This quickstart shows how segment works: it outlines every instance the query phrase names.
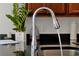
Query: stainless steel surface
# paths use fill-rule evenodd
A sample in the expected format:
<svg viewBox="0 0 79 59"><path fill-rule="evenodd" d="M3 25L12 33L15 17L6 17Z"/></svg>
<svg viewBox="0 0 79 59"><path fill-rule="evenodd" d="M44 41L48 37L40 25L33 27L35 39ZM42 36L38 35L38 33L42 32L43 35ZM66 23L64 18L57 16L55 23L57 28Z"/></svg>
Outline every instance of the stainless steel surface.
<svg viewBox="0 0 79 59"><path fill-rule="evenodd" d="M31 56L34 56L35 55L35 51L37 48L37 44L35 32L35 17L38 11L44 9L45 9L50 12L50 13L52 17L52 22L53 26L55 29L59 29L60 27L60 26L56 18L54 13L50 8L46 7L41 7L37 9L34 13L32 19L32 37L31 50ZM63 55L62 51L61 38L60 40L59 30L58 33L59 40L61 51L61 55Z"/></svg>
<svg viewBox="0 0 79 59"><path fill-rule="evenodd" d="M61 56L59 48L58 50L56 49L53 50L43 50L43 55L46 56ZM68 49L63 49L63 56L79 56L79 51L77 50L70 49L72 50Z"/></svg>
<svg viewBox="0 0 79 59"><path fill-rule="evenodd" d="M47 50L42 50L40 51L38 56L61 56L60 49L45 49ZM79 50L77 49L63 49L63 56L79 56ZM59 47L59 45L41 45L40 47L42 48L47 47ZM28 49L25 51L27 51L27 55L26 56L28 56L28 55L31 56L31 46L28 46ZM63 45L63 47L70 47L70 45ZM75 48L76 48L76 47L75 46Z"/></svg>

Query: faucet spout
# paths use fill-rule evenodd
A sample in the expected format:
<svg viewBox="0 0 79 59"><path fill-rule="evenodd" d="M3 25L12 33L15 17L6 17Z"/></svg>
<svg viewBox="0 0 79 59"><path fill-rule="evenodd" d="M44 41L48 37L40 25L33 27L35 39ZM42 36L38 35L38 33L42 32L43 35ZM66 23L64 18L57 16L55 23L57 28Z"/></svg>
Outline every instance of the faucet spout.
<svg viewBox="0 0 79 59"><path fill-rule="evenodd" d="M32 30L33 28L32 33L32 38L31 51L31 56L35 56L34 55L36 47L36 42L35 29L35 17L38 11L44 9L48 10L50 13L52 17L53 23L53 25L55 29L59 29L60 27L60 26L54 14L54 13L50 8L46 7L41 7L37 9L34 13L32 17Z"/></svg>
<svg viewBox="0 0 79 59"><path fill-rule="evenodd" d="M35 20L34 22L35 18L35 17L38 11L44 9L45 9L50 12L50 13L52 17L53 23L53 25L55 29L59 29L60 27L60 26L57 19L56 18L54 13L50 8L46 7L41 7L37 9L34 13L32 19L34 24Z"/></svg>

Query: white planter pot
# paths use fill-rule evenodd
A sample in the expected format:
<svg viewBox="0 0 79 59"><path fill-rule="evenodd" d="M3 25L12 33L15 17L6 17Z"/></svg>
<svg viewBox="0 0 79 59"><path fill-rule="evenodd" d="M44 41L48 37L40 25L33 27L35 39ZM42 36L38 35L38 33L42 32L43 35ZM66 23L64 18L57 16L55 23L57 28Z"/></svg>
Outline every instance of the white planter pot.
<svg viewBox="0 0 79 59"><path fill-rule="evenodd" d="M20 50L18 51L24 51L25 50L26 42L26 36L25 32L16 32L15 35L15 40L19 42L19 44L16 44L15 47L16 51Z"/></svg>

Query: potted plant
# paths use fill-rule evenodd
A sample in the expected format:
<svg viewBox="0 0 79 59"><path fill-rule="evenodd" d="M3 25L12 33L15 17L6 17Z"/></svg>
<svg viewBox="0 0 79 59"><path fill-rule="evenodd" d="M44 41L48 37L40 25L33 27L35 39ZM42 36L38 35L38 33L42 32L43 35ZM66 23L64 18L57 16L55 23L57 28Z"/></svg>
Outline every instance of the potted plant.
<svg viewBox="0 0 79 59"><path fill-rule="evenodd" d="M12 29L15 30L16 30L15 36L15 40L19 41L20 43L15 45L17 51L20 50L20 51L24 51L24 44L26 41L25 36L26 38L25 31L25 22L28 15L30 11L27 9L26 10L25 4L22 4L20 8L18 4L19 3L14 3L13 6L13 15L7 14L6 13L6 17L8 17L13 23L14 26L15 24L15 28Z"/></svg>

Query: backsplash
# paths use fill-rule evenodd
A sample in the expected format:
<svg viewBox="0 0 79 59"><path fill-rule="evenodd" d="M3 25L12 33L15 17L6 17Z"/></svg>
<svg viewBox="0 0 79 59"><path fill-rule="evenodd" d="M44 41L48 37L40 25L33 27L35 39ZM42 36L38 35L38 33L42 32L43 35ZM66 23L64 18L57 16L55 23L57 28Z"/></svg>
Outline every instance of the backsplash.
<svg viewBox="0 0 79 59"><path fill-rule="evenodd" d="M0 40L2 39L6 39L4 38L8 36L5 34L0 34Z"/></svg>
<svg viewBox="0 0 79 59"><path fill-rule="evenodd" d="M79 34L77 34L77 41L79 44Z"/></svg>
<svg viewBox="0 0 79 59"><path fill-rule="evenodd" d="M50 44L48 45L53 44L59 44L58 35L56 34L40 34L40 43L41 45L45 45ZM62 45L63 44L70 44L70 34L61 34ZM27 44L29 45L31 42L30 36L31 35L27 34ZM6 39L4 38L8 35L6 34L0 34L0 40L2 39ZM11 34L12 36L12 40L15 40L15 34ZM77 34L77 42L79 42L79 34Z"/></svg>
<svg viewBox="0 0 79 59"><path fill-rule="evenodd" d="M40 34L40 39L39 40L41 45L55 45L53 44L58 45L59 44L58 35L56 34ZM70 34L61 34L61 38L62 44L68 44L69 46L70 42ZM27 44L29 45L31 42L30 36L31 35L27 34Z"/></svg>
<svg viewBox="0 0 79 59"><path fill-rule="evenodd" d="M2 40L6 39L7 35L8 34L0 34L0 40ZM11 34L11 39L14 40L15 40L15 34Z"/></svg>

